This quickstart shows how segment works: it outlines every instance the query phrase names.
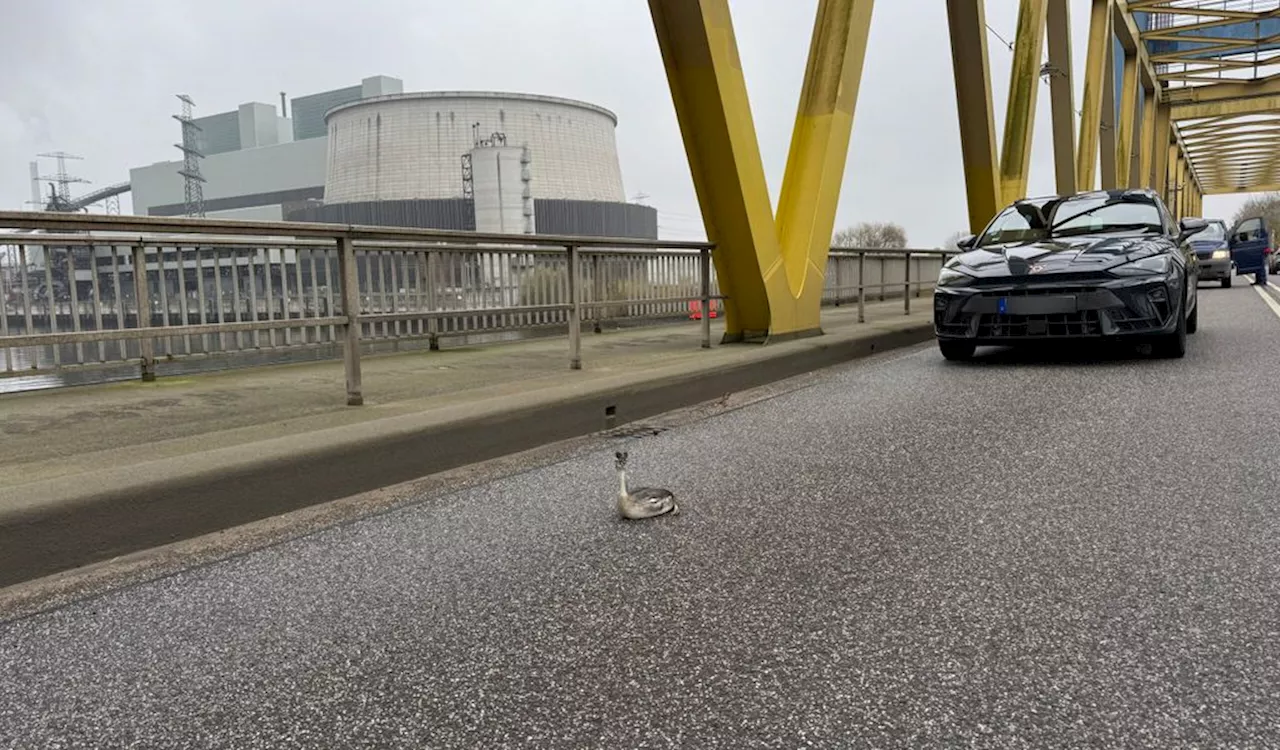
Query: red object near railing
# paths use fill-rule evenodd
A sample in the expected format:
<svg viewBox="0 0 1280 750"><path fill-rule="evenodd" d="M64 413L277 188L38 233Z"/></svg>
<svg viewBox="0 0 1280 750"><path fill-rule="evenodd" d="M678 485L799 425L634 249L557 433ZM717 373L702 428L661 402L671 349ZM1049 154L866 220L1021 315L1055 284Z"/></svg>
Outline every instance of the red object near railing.
<svg viewBox="0 0 1280 750"><path fill-rule="evenodd" d="M689 301L689 306L690 314L689 319L694 320L701 320L702 316L701 309L701 300ZM709 317L715 319L717 315L716 305L713 301L710 307Z"/></svg>

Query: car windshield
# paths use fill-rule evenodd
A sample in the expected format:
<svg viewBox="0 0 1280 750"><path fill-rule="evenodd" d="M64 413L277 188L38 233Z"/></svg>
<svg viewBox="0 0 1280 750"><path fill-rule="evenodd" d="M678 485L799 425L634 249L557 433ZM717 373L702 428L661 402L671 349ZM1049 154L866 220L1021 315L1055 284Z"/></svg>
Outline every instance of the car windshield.
<svg viewBox="0 0 1280 750"><path fill-rule="evenodd" d="M977 246L1034 241L1055 237L1124 231L1163 231L1163 222L1156 204L1141 196L1108 196L1104 194L1077 196L1059 200L1020 201L1002 211L979 239Z"/></svg>
<svg viewBox="0 0 1280 750"><path fill-rule="evenodd" d="M1211 241L1216 242L1226 242L1226 228L1224 224L1220 222L1210 222L1205 229L1195 234L1192 239L1197 242Z"/></svg>

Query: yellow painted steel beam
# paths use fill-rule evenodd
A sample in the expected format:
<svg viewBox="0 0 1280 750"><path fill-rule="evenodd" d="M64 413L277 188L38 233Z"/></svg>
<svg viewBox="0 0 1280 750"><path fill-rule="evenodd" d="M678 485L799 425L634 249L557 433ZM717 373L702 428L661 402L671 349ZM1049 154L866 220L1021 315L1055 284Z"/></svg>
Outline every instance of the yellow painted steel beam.
<svg viewBox="0 0 1280 750"><path fill-rule="evenodd" d="M1211 5L1202 7L1188 6L1180 4L1175 7L1171 4L1166 3L1166 9L1179 15L1209 17L1220 19L1208 23L1214 26L1238 23L1242 20L1248 21L1259 20L1266 16L1263 12L1248 10L1233 10L1222 8L1216 8ZM1177 29L1196 28L1201 24L1189 24L1172 27ZM1130 3L1136 7L1141 7L1142 3Z"/></svg>
<svg viewBox="0 0 1280 750"><path fill-rule="evenodd" d="M1218 148L1234 145L1256 143L1262 143L1269 144L1280 143L1280 128L1270 128L1262 130L1229 131L1215 138L1190 140L1186 141L1189 149L1196 151Z"/></svg>
<svg viewBox="0 0 1280 750"><path fill-rule="evenodd" d="M1159 89L1159 78L1146 46L1142 41L1141 32L1126 0L1114 0L1115 18L1113 22L1115 36L1127 52L1137 56L1142 86L1147 89Z"/></svg>
<svg viewBox="0 0 1280 750"><path fill-rule="evenodd" d="M1074 120L1072 57L1071 48L1070 15L1068 0L1048 0L1046 15L1046 30L1050 76L1051 119L1054 150L1056 190L1060 194L1070 194L1077 191Z"/></svg>
<svg viewBox="0 0 1280 750"><path fill-rule="evenodd" d="M1099 135L1101 187L1105 189L1115 189L1120 186L1117 153L1119 117L1116 100L1115 83L1114 57L1110 52L1112 47L1108 46L1108 52L1105 56L1102 91L1103 95L1101 123Z"/></svg>
<svg viewBox="0 0 1280 750"><path fill-rule="evenodd" d="M1188 178L1187 183L1187 187L1183 195L1183 208L1182 217L1188 217L1193 215L1194 196L1195 188ZM1190 164L1184 161L1184 169L1189 172Z"/></svg>
<svg viewBox="0 0 1280 750"><path fill-rule="evenodd" d="M1215 20L1185 24L1182 24L1158 31L1146 32L1154 34L1163 32L1167 34L1174 30L1182 32L1191 32L1239 24L1241 20L1251 21L1260 20L1256 15L1246 11L1243 15L1230 15L1226 12L1219 10L1215 10L1211 12L1203 12L1199 9L1179 5L1175 12L1179 15L1185 15L1216 16Z"/></svg>
<svg viewBox="0 0 1280 750"><path fill-rule="evenodd" d="M1154 121L1153 138L1151 142L1152 154L1152 171L1151 184L1153 189L1159 194L1164 195L1167 185L1167 168L1171 132L1170 109L1167 104L1157 104Z"/></svg>
<svg viewBox="0 0 1280 750"><path fill-rule="evenodd" d="M1187 165L1184 159L1180 155L1178 159L1178 184L1177 207L1176 218L1180 219L1186 216L1186 199L1188 191L1187 178Z"/></svg>
<svg viewBox="0 0 1280 750"><path fill-rule="evenodd" d="M1176 144L1171 144L1167 147L1165 189L1162 193L1166 204L1170 211L1176 212L1176 199L1178 187L1178 161L1179 149Z"/></svg>
<svg viewBox="0 0 1280 750"><path fill-rule="evenodd" d="M817 329L825 271L845 168L872 16L873 0L819 0L809 54L778 205L776 231L782 247L786 278L797 307L793 319L784 322L781 333ZM771 331L778 332L777 316Z"/></svg>
<svg viewBox="0 0 1280 750"><path fill-rule="evenodd" d="M1255 57L1251 57L1247 59L1226 57L1212 58L1197 58L1189 54L1166 60L1162 60L1161 64L1179 63L1188 65L1201 66L1195 70L1185 72L1201 75L1219 69L1235 69L1240 70L1261 68L1275 63L1280 57L1279 53Z"/></svg>
<svg viewBox="0 0 1280 750"><path fill-rule="evenodd" d="M1177 71L1160 74L1159 79L1163 82L1180 81L1215 84L1224 81L1223 76L1205 74L1198 71L1192 72ZM1209 74L1215 71L1208 71Z"/></svg>
<svg viewBox="0 0 1280 750"><path fill-rule="evenodd" d="M1253 184L1241 187L1228 187L1214 188L1206 191L1206 195L1221 195L1247 193L1280 192L1280 180L1273 180L1266 183Z"/></svg>
<svg viewBox="0 0 1280 750"><path fill-rule="evenodd" d="M1115 143L1116 153L1116 186L1132 187L1132 173L1133 149L1136 124L1138 89L1137 61L1134 55L1126 54L1123 61L1121 95L1116 119L1117 123Z"/></svg>
<svg viewBox="0 0 1280 750"><path fill-rule="evenodd" d="M820 333L819 317L823 276L845 164L872 11L872 0L820 0L777 215L772 209L727 0L649 0L650 9L708 236L717 246L714 260L726 303L726 341L765 337L773 338Z"/></svg>
<svg viewBox="0 0 1280 750"><path fill-rule="evenodd" d="M1269 156L1275 152L1276 148L1274 144L1239 144L1232 147L1226 147L1218 149L1191 152L1190 157L1193 161L1198 162L1202 161L1207 164L1230 158Z"/></svg>
<svg viewBox="0 0 1280 750"><path fill-rule="evenodd" d="M1175 105L1171 108L1173 120L1183 120L1222 116L1233 116L1276 112L1280 111L1280 94L1237 100L1216 101Z"/></svg>
<svg viewBox="0 0 1280 750"><path fill-rule="evenodd" d="M1000 179L1002 203L1007 204L1026 197L1037 100L1041 57L1043 48L1047 0L1021 0L1017 23L1000 165L1001 169Z"/></svg>
<svg viewBox="0 0 1280 750"><path fill-rule="evenodd" d="M1139 188L1144 187L1148 184L1143 169L1143 138L1147 130L1146 111L1146 101L1141 105L1134 103L1133 123L1130 129L1128 177L1126 184L1132 188Z"/></svg>
<svg viewBox="0 0 1280 750"><path fill-rule="evenodd" d="M946 0L947 9L967 199L970 232L979 233L1001 207L1001 194L996 153L995 123L991 95L991 82L987 50L985 12L983 0Z"/></svg>
<svg viewBox="0 0 1280 750"><path fill-rule="evenodd" d="M1272 45L1280 40L1280 36L1273 35L1262 39L1231 40L1226 42L1195 48L1194 52L1184 51L1151 55L1151 61L1156 64L1164 64L1183 61L1192 62L1198 61L1216 64L1217 58L1205 58L1200 55L1218 55L1239 54L1249 52L1258 47L1264 48ZM1208 41L1200 37L1195 37L1197 43Z"/></svg>
<svg viewBox="0 0 1280 750"><path fill-rule="evenodd" d="M1189 150L1182 138L1179 127L1172 125L1171 130L1176 146L1181 154L1188 154ZM1196 173L1193 166L1190 169L1189 179L1198 186L1202 187L1200 181L1198 173Z"/></svg>
<svg viewBox="0 0 1280 750"><path fill-rule="evenodd" d="M1134 174L1136 178L1132 184L1137 187L1154 187L1155 183L1154 172L1154 163L1156 116L1158 105L1157 95L1153 92L1147 91L1144 96L1140 126L1136 134L1138 141L1136 148L1137 158L1137 168Z"/></svg>
<svg viewBox="0 0 1280 750"><path fill-rule="evenodd" d="M1084 86L1076 163L1077 185L1080 191L1092 190L1095 186L1099 154L1100 134L1107 67L1106 63L1113 49L1110 43L1110 32L1112 0L1092 0L1089 35L1084 76Z"/></svg>
<svg viewBox="0 0 1280 750"><path fill-rule="evenodd" d="M1243 99L1280 94L1280 76L1273 76L1253 82L1219 82L1203 86L1183 87L1168 90L1164 99L1172 105Z"/></svg>

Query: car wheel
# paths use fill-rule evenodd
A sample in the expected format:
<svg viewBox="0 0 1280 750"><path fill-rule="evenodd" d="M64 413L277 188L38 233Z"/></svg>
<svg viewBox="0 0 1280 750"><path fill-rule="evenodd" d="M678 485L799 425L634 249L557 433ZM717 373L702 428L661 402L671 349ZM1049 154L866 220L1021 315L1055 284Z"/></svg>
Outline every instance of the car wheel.
<svg viewBox="0 0 1280 750"><path fill-rule="evenodd" d="M1232 284L1232 277L1228 276L1228 277L1222 279L1221 284L1222 288L1231 288Z"/></svg>
<svg viewBox="0 0 1280 750"><path fill-rule="evenodd" d="M966 361L972 358L976 348L974 344L965 341L945 340L939 340L938 345L942 354L947 360L954 361Z"/></svg>
<svg viewBox="0 0 1280 750"><path fill-rule="evenodd" d="M1187 319L1186 324L1186 330L1187 334L1195 334L1198 328L1198 312L1199 308L1197 303L1191 314Z"/></svg>
<svg viewBox="0 0 1280 750"><path fill-rule="evenodd" d="M1188 329L1188 318L1183 314L1183 310L1179 308L1177 327L1173 333L1163 335L1157 338L1153 346L1153 353L1160 358L1182 358L1185 354Z"/></svg>

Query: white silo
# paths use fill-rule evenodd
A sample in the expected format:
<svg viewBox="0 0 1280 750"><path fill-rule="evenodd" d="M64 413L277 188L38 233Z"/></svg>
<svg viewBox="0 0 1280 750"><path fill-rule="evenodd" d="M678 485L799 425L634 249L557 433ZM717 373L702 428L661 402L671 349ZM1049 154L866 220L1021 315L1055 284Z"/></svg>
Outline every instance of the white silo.
<svg viewBox="0 0 1280 750"><path fill-rule="evenodd" d="M481 233L534 234L533 216L526 222L526 192L529 186L528 171L524 162L525 150L519 147L481 145L470 151L476 231Z"/></svg>
<svg viewBox="0 0 1280 750"><path fill-rule="evenodd" d="M478 145L469 152L472 178L475 228L478 233L501 234L533 234L535 229L530 186L531 180L529 148L503 146L499 136ZM518 304L520 271L528 265L531 258L511 253L515 248L509 245L504 247L496 246L491 254L481 255L480 264L482 282L492 295L491 303L506 305Z"/></svg>

